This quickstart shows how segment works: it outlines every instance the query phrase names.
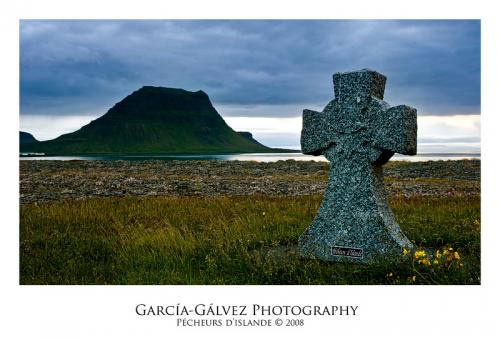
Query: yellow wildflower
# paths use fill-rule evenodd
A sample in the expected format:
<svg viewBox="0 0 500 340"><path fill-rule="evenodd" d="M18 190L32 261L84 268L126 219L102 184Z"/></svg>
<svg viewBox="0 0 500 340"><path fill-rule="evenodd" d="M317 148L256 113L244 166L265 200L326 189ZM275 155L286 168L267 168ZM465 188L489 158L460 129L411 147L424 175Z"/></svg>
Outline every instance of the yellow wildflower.
<svg viewBox="0 0 500 340"><path fill-rule="evenodd" d="M425 257L426 255L425 251L423 250L419 250L421 251L417 251L414 253L414 257L417 259L421 257Z"/></svg>
<svg viewBox="0 0 500 340"><path fill-rule="evenodd" d="M439 258L437 259L441 258L442 255L441 254L439 250L437 250L436 253L436 258Z"/></svg>
<svg viewBox="0 0 500 340"><path fill-rule="evenodd" d="M454 255L455 259L459 260L460 258L460 256L458 252L456 251L455 250Z"/></svg>
<svg viewBox="0 0 500 340"><path fill-rule="evenodd" d="M403 256L407 256L409 253L409 249L408 251L405 247L403 250Z"/></svg>
<svg viewBox="0 0 500 340"><path fill-rule="evenodd" d="M422 261L421 259L422 264L426 265L430 265L430 261L426 258L425 257Z"/></svg>
<svg viewBox="0 0 500 340"><path fill-rule="evenodd" d="M448 251L446 248L443 252L443 255L446 256L450 253Z"/></svg>
<svg viewBox="0 0 500 340"><path fill-rule="evenodd" d="M439 261L436 259L434 259L433 264L435 265L439 264Z"/></svg>
<svg viewBox="0 0 500 340"><path fill-rule="evenodd" d="M417 281L416 280L416 276L413 276L412 279L413 282Z"/></svg>
<svg viewBox="0 0 500 340"><path fill-rule="evenodd" d="M391 271L388 276L391 277L393 276L393 273Z"/></svg>

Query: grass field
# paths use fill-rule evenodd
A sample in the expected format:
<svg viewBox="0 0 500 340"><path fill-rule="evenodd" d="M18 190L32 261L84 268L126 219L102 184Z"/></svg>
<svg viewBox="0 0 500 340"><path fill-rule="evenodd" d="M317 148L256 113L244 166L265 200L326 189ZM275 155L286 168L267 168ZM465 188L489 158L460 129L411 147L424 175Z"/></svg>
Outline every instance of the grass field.
<svg viewBox="0 0 500 340"><path fill-rule="evenodd" d="M297 197L248 196L244 197L127 197L97 198L80 201L72 200L60 202L24 204L20 210L20 284L480 284L480 200L478 195L459 197L420 196L411 198L391 197L390 203L403 231L422 251L401 255L405 260L398 264L385 263L374 266L333 263L302 259L294 250L298 237L311 222L322 199L320 195Z"/></svg>

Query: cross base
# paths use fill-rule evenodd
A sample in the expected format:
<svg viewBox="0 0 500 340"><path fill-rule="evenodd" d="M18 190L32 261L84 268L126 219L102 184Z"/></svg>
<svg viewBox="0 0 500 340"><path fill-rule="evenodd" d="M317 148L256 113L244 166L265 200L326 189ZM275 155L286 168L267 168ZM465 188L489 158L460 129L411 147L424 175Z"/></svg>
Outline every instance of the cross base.
<svg viewBox="0 0 500 340"><path fill-rule="evenodd" d="M330 261L367 263L386 260L395 261L403 255L403 248L412 249L413 245L401 231L388 205L384 186L381 165L372 165L368 162L358 161L354 158L346 159L338 158L335 162L331 162L330 177L323 201L314 220L307 230L302 234L299 240L299 248L302 256Z"/></svg>

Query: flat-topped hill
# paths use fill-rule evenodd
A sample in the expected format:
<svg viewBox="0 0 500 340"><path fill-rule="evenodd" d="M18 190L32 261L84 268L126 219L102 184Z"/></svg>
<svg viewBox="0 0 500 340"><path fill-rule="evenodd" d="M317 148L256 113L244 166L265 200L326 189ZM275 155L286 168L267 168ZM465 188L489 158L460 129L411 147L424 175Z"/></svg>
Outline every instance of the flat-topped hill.
<svg viewBox="0 0 500 340"><path fill-rule="evenodd" d="M49 154L98 154L127 153L131 154L158 153L227 153L276 152L277 150L266 147L253 139L250 133L239 133L230 128L214 108L207 94L202 91L191 92L181 89L160 87L144 86L117 103L105 114L74 132L62 135L52 140L28 144L22 143L21 152L43 152Z"/></svg>

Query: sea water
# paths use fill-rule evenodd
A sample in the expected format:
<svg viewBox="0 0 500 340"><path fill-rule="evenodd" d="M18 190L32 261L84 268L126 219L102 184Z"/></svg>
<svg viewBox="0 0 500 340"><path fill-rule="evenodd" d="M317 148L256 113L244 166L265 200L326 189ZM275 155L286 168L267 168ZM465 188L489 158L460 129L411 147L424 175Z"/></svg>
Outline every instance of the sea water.
<svg viewBox="0 0 500 340"><path fill-rule="evenodd" d="M271 162L283 160L312 161L328 161L322 156L315 156L305 155L301 153L250 153L248 154L200 154L178 155L165 154L143 155L106 155L84 156L21 156L19 160L59 160L63 161L78 160L129 160L133 161L152 160L208 160L231 161L235 160L244 161ZM417 162L426 161L447 160L480 159L480 153L422 153L414 156L407 156L396 154L390 159L396 161L404 161Z"/></svg>

